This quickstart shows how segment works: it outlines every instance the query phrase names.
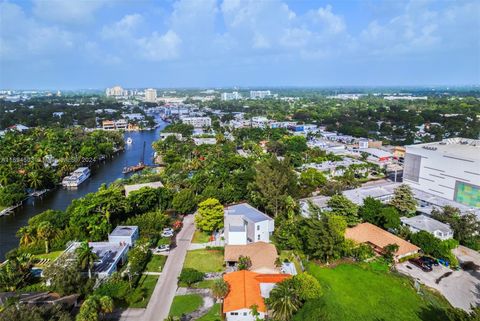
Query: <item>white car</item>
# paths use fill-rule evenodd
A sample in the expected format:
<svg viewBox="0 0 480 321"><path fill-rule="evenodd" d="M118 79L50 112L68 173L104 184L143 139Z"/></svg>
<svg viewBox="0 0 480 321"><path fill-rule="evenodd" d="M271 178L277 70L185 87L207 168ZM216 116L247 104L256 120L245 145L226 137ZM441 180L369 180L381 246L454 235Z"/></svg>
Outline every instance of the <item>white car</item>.
<svg viewBox="0 0 480 321"><path fill-rule="evenodd" d="M172 230L171 232L169 231L165 232L165 231L160 235L163 237L172 237L174 233L173 232Z"/></svg>
<svg viewBox="0 0 480 321"><path fill-rule="evenodd" d="M163 252L170 251L170 245L166 244L167 245L161 245L154 249L153 252L155 253L159 253Z"/></svg>
<svg viewBox="0 0 480 321"><path fill-rule="evenodd" d="M172 228L164 228L163 231L163 233L172 233L173 235L174 231Z"/></svg>

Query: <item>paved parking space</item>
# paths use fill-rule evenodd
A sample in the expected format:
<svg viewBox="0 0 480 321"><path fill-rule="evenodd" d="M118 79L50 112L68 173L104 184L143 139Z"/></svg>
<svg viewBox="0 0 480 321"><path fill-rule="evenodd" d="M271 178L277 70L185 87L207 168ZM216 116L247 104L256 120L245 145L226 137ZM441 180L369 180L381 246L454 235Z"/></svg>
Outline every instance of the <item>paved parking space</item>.
<svg viewBox="0 0 480 321"><path fill-rule="evenodd" d="M411 277L421 283L437 290L455 307L470 311L471 305L476 306L480 306L480 280L479 271L468 270L468 271L461 270L457 271L453 271L441 265L437 266L433 266L433 271L429 272L425 272L416 266L408 262L404 262L396 265L398 271Z"/></svg>

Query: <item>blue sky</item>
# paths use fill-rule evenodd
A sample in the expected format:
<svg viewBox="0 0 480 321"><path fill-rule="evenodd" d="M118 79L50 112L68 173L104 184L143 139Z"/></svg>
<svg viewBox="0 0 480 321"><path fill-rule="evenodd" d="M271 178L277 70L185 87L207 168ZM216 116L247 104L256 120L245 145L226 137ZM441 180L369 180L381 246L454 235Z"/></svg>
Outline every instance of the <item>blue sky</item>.
<svg viewBox="0 0 480 321"><path fill-rule="evenodd" d="M102 88L119 84L125 87L211 87L250 86L330 86L457 85L480 84L480 1L433 1L425 0L403 1L359 0L353 1L221 0L179 0L175 1L121 0L62 1L58 0L0 1L0 88L28 88L71 89Z"/></svg>

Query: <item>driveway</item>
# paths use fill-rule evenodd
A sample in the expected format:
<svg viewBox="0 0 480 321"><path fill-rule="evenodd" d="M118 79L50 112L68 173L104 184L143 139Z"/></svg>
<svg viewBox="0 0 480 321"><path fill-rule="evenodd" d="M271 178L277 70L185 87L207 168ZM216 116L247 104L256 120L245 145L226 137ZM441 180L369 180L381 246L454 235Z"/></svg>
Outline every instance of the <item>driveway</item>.
<svg viewBox="0 0 480 321"><path fill-rule="evenodd" d="M452 270L441 265L437 266L433 266L433 272L424 272L419 268L408 262L395 265L398 271L411 277L421 283L438 291L449 301L452 306L462 309L466 311L470 311L471 305L476 306L480 305L480 280L478 272L466 270L452 271Z"/></svg>
<svg viewBox="0 0 480 321"><path fill-rule="evenodd" d="M148 321L162 321L168 317L169 311L174 297L177 290L177 281L183 266L186 254L192 239L194 231L193 215L189 215L184 218L182 230L176 235L176 247L170 251L168 258L156 285L146 309L142 312L129 309L122 314L119 320L126 320L131 321L135 320Z"/></svg>

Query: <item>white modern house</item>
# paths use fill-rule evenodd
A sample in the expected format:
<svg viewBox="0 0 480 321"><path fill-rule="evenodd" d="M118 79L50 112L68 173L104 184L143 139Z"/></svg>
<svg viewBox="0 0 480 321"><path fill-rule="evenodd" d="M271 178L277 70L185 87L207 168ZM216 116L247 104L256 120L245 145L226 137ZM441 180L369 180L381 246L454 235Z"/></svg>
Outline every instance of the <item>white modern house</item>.
<svg viewBox="0 0 480 321"><path fill-rule="evenodd" d="M126 244L131 247L139 237L139 231L138 226L118 226L109 234L108 239L109 243L119 244L122 245Z"/></svg>
<svg viewBox="0 0 480 321"><path fill-rule="evenodd" d="M419 215L409 218L405 217L401 217L402 224L406 226L414 233L421 231L425 231L430 233L441 240L445 240L453 238L454 232L448 224L443 223L425 215Z"/></svg>
<svg viewBox="0 0 480 321"><path fill-rule="evenodd" d="M224 208L224 225L225 243L229 245L245 245L251 243L260 241L270 243L270 237L274 230L274 220L269 216L246 203L243 203L230 206Z"/></svg>

